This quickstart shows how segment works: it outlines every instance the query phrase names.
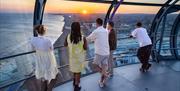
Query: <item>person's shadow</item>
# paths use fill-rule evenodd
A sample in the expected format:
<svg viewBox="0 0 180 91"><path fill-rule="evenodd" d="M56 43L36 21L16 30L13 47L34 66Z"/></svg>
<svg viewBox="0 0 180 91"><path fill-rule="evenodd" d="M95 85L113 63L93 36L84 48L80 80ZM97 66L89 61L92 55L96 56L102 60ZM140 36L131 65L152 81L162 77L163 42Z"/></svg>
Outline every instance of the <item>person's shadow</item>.
<svg viewBox="0 0 180 91"><path fill-rule="evenodd" d="M51 80L51 82L47 85L49 86L45 85L48 83L40 80L38 80L34 77L30 78L31 79L26 80L23 87L24 87L28 90L26 91L52 91L52 90L58 82L61 78L62 79L61 75L59 73L56 77L56 79Z"/></svg>

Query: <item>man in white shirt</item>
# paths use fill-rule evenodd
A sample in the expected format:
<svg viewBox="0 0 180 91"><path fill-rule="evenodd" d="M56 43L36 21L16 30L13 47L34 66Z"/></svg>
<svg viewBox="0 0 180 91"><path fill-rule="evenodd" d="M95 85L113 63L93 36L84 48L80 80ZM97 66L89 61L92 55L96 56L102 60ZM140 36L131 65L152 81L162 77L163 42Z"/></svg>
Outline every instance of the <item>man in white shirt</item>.
<svg viewBox="0 0 180 91"><path fill-rule="evenodd" d="M93 41L95 46L95 56L94 61L93 63L95 67L97 70L98 71L101 73L101 79L99 83L100 87L104 87L106 78L108 77L108 71L107 73L108 67L108 63L109 53L109 49L108 34L108 30L107 30L102 26L103 24L103 20L99 18L97 19L96 20L96 24L97 28L86 38L88 42L89 41Z"/></svg>
<svg viewBox="0 0 180 91"><path fill-rule="evenodd" d="M140 22L139 21L136 25L136 29L133 31L132 32L130 37L132 37L136 38L139 44L140 48L138 50L137 54L138 58L142 64L141 69L140 67L140 71L144 72L148 71L148 70L151 66L151 65L148 61L151 53L152 43L150 37L149 37L146 29L142 27L142 23Z"/></svg>

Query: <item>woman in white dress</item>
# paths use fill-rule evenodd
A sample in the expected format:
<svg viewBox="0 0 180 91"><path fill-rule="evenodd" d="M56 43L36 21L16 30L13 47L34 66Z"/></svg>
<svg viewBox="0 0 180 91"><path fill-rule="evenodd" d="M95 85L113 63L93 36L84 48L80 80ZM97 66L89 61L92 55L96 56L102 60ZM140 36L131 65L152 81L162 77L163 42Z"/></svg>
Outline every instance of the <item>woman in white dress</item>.
<svg viewBox="0 0 180 91"><path fill-rule="evenodd" d="M45 89L44 91L49 91L49 90L48 86L52 79L55 79L58 73L58 70L56 61L55 56L53 52L53 46L50 40L45 37L44 36L46 32L46 30L44 26L43 25L39 25L35 27L36 32L38 33L38 37L33 37L31 41L31 43L34 50L35 48L36 54L37 61L36 59L35 64L35 75L36 79L40 80L41 81L45 84L46 84ZM52 89L51 87L50 89ZM42 86L41 87L42 89Z"/></svg>

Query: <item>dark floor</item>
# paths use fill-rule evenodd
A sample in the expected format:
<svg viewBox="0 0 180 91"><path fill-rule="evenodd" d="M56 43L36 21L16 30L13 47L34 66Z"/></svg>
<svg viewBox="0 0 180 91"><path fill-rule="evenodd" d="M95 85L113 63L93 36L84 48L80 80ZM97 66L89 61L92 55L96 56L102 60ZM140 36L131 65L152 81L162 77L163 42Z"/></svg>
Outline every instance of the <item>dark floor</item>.
<svg viewBox="0 0 180 91"><path fill-rule="evenodd" d="M106 87L102 88L99 87L98 82L100 75L97 73L84 77L81 80L82 91L180 91L180 61L165 61L167 62L153 63L153 65L149 72L145 73L143 73L139 72L139 68L140 64L126 65L128 66L119 67L114 69L114 76L113 78L108 80L107 85ZM73 91L72 88L72 82L71 82L64 84L53 89L55 90L52 91Z"/></svg>

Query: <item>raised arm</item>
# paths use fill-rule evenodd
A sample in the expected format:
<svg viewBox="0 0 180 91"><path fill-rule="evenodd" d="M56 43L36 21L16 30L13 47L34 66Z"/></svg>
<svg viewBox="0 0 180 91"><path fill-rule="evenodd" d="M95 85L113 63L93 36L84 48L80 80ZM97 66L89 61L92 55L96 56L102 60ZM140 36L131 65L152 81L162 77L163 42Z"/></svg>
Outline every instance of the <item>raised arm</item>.
<svg viewBox="0 0 180 91"><path fill-rule="evenodd" d="M86 36L86 40L89 42L91 42L95 40L96 38L96 32L94 30L87 38Z"/></svg>
<svg viewBox="0 0 180 91"><path fill-rule="evenodd" d="M136 29L132 31L129 37L131 38L136 37L137 33L137 30Z"/></svg>
<svg viewBox="0 0 180 91"><path fill-rule="evenodd" d="M66 37L64 42L64 46L67 47L68 46L67 37Z"/></svg>

